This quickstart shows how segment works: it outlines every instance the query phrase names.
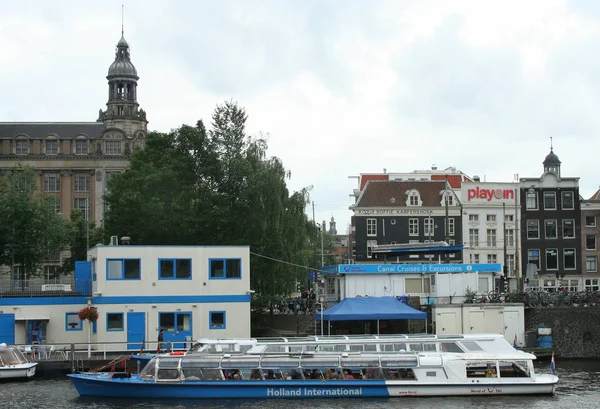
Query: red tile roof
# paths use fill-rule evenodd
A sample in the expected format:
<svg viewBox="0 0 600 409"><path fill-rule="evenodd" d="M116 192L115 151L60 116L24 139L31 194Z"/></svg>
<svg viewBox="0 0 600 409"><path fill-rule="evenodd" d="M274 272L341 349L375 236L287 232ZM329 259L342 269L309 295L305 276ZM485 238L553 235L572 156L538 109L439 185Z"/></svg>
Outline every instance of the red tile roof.
<svg viewBox="0 0 600 409"><path fill-rule="evenodd" d="M418 191L424 207L440 206L442 198L440 194L445 188L445 181L369 181L356 204L356 207L406 207L407 195L408 191L414 189Z"/></svg>
<svg viewBox="0 0 600 409"><path fill-rule="evenodd" d="M596 191L589 200L598 201L600 201L600 189Z"/></svg>

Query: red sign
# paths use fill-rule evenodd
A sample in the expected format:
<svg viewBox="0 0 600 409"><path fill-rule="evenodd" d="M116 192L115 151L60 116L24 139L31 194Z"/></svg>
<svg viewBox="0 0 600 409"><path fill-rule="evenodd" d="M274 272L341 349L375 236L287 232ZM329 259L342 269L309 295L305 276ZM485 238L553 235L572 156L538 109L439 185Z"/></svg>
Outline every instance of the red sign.
<svg viewBox="0 0 600 409"><path fill-rule="evenodd" d="M473 189L468 189L467 194L467 200L469 201L472 199L483 199L489 201L493 199L515 199L515 193L513 189L485 189L477 187Z"/></svg>

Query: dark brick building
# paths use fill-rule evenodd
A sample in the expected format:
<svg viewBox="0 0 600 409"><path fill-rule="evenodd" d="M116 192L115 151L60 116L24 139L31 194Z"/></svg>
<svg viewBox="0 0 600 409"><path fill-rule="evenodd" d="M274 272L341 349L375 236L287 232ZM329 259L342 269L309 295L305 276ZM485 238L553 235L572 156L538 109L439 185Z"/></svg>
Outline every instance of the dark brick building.
<svg viewBox="0 0 600 409"><path fill-rule="evenodd" d="M451 245L462 245L462 231L461 208L458 197L449 185L444 181L378 181L372 180L367 183L353 207L352 227L354 232L353 251L358 262L376 261L371 251L374 245L392 244L419 243L446 241ZM401 255L389 262L427 262L428 255ZM454 256L451 261L460 261L460 255ZM447 197L448 206L444 203ZM446 224L449 228L446 235Z"/></svg>

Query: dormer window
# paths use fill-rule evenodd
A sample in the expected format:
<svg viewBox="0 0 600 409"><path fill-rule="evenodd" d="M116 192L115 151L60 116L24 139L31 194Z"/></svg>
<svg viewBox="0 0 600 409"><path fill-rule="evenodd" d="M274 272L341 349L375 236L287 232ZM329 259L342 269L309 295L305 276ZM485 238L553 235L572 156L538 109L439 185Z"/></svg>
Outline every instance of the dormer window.
<svg viewBox="0 0 600 409"><path fill-rule="evenodd" d="M121 155L122 153L122 142L119 140L109 140L105 141L105 154L108 155Z"/></svg>
<svg viewBox="0 0 600 409"><path fill-rule="evenodd" d="M408 197L406 205L409 206L420 206L423 204L422 203L419 192L416 190L412 190L408 192Z"/></svg>
<svg viewBox="0 0 600 409"><path fill-rule="evenodd" d="M18 155L25 155L29 153L29 140L27 139L19 139L15 140L15 154Z"/></svg>
<svg viewBox="0 0 600 409"><path fill-rule="evenodd" d="M59 147L58 140L54 138L49 138L44 141L44 153L47 155L55 155L59 153Z"/></svg>
<svg viewBox="0 0 600 409"><path fill-rule="evenodd" d="M89 141L86 139L76 139L75 142L75 154L80 155L87 155L89 152Z"/></svg>
<svg viewBox="0 0 600 409"><path fill-rule="evenodd" d="M442 197L441 203L440 201L441 206L445 206L447 201L448 206L453 206L454 204L454 200L453 193L449 191L445 190L440 193Z"/></svg>

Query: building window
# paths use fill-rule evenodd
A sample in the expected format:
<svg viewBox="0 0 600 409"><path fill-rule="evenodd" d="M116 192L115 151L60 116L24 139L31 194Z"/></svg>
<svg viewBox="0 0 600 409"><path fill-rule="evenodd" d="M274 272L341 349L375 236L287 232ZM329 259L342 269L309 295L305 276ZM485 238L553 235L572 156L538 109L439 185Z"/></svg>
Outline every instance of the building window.
<svg viewBox="0 0 600 409"><path fill-rule="evenodd" d="M594 216L586 216L585 219L585 226L588 227L596 227L596 217Z"/></svg>
<svg viewBox="0 0 600 409"><path fill-rule="evenodd" d="M48 173L44 174L44 191L47 192L59 192L60 190L60 174L58 173Z"/></svg>
<svg viewBox="0 0 600 409"><path fill-rule="evenodd" d="M569 210L575 209L574 208L574 192L570 191L563 191L562 193L561 191L562 199L562 209Z"/></svg>
<svg viewBox="0 0 600 409"><path fill-rule="evenodd" d="M487 215L486 216L486 221L489 222L496 222L496 215L494 214L489 214Z"/></svg>
<svg viewBox="0 0 600 409"><path fill-rule="evenodd" d="M455 235L455 219L453 218L449 218L447 219L448 225L448 235L453 236Z"/></svg>
<svg viewBox="0 0 600 409"><path fill-rule="evenodd" d="M571 270L576 269L576 249L572 248L567 248L563 250L563 263L564 269L566 269Z"/></svg>
<svg viewBox="0 0 600 409"><path fill-rule="evenodd" d="M74 208L76 209L80 209L85 220L90 220L90 211L89 198L74 198Z"/></svg>
<svg viewBox="0 0 600 409"><path fill-rule="evenodd" d="M89 152L89 141L84 139L79 139L75 141L75 154L80 155L87 155Z"/></svg>
<svg viewBox="0 0 600 409"><path fill-rule="evenodd" d="M453 239L449 239L448 242L449 246L455 246L455 240Z"/></svg>
<svg viewBox="0 0 600 409"><path fill-rule="evenodd" d="M514 233L514 229L507 229L505 230L506 236L505 238L507 247L511 247L515 246Z"/></svg>
<svg viewBox="0 0 600 409"><path fill-rule="evenodd" d="M557 227L557 221L553 219L551 220L545 220L545 238L548 239L556 239L558 238Z"/></svg>
<svg viewBox="0 0 600 409"><path fill-rule="evenodd" d="M529 210L537 210L538 208L538 195L536 191L532 190L533 191L528 191L526 195L526 209Z"/></svg>
<svg viewBox="0 0 600 409"><path fill-rule="evenodd" d="M48 139L44 141L45 143L45 154L50 155L54 154L54 155L59 153L58 150L58 140L54 139Z"/></svg>
<svg viewBox="0 0 600 409"><path fill-rule="evenodd" d="M452 206L453 204L453 196L449 191L448 193L444 195L446 200L446 202L445 204L449 205L447 206Z"/></svg>
<svg viewBox="0 0 600 409"><path fill-rule="evenodd" d="M159 259L159 279L191 279L191 259Z"/></svg>
<svg viewBox="0 0 600 409"><path fill-rule="evenodd" d="M508 214L504 216L505 223L506 222L514 222L514 215L510 215Z"/></svg>
<svg viewBox="0 0 600 409"><path fill-rule="evenodd" d="M556 210L557 206L556 205L556 192L544 192L544 210Z"/></svg>
<svg viewBox="0 0 600 409"><path fill-rule="evenodd" d="M515 276L515 255L513 254L507 254L506 257L506 263L509 277L510 276Z"/></svg>
<svg viewBox="0 0 600 409"><path fill-rule="evenodd" d="M488 254L487 257L487 263L489 264L493 264L497 263L497 255L495 254Z"/></svg>
<svg viewBox="0 0 600 409"><path fill-rule="evenodd" d="M478 287L477 289L480 294L486 294L490 291L489 286L489 281L487 277L479 277L478 280Z"/></svg>
<svg viewBox="0 0 600 409"><path fill-rule="evenodd" d="M479 246L479 230L477 229L469 229L469 242L470 246L475 247Z"/></svg>
<svg viewBox="0 0 600 409"><path fill-rule="evenodd" d="M367 258L372 258L372 249L377 246L377 240L367 240L367 244L366 242L367 248Z"/></svg>
<svg viewBox="0 0 600 409"><path fill-rule="evenodd" d="M496 234L496 229L487 229L487 245L490 246L494 247L497 245Z"/></svg>
<svg viewBox="0 0 600 409"><path fill-rule="evenodd" d="M209 259L209 279L241 279L241 259L237 258L238 259Z"/></svg>
<svg viewBox="0 0 600 409"><path fill-rule="evenodd" d="M528 250L528 264L532 264L536 265L537 269L540 269L540 263L539 250L537 249L532 249Z"/></svg>
<svg viewBox="0 0 600 409"><path fill-rule="evenodd" d="M546 249L545 252L545 256L546 270L557 270L558 268L558 253L557 249Z"/></svg>
<svg viewBox="0 0 600 409"><path fill-rule="evenodd" d="M586 237L586 250L595 250L596 248L596 235L594 234L587 234Z"/></svg>
<svg viewBox="0 0 600 409"><path fill-rule="evenodd" d="M88 173L75 173L74 175L73 173L74 185L74 191L77 192L89 192L90 190L90 174Z"/></svg>
<svg viewBox="0 0 600 409"><path fill-rule="evenodd" d="M478 214L469 214L469 221L472 222L478 222L479 220Z"/></svg>
<svg viewBox="0 0 600 409"><path fill-rule="evenodd" d="M429 237L433 236L435 232L434 219L430 217L428 217L424 219L424 235Z"/></svg>
<svg viewBox="0 0 600 409"><path fill-rule="evenodd" d="M119 140L109 140L105 141L105 154L108 155L121 155L121 148L122 142Z"/></svg>
<svg viewBox="0 0 600 409"><path fill-rule="evenodd" d="M210 311L209 314L209 329L226 329L226 312L224 311Z"/></svg>
<svg viewBox="0 0 600 409"><path fill-rule="evenodd" d="M69 331L80 331L83 329L83 325L82 321L79 317L78 312L73 312L75 313L66 313L66 330Z"/></svg>
<svg viewBox="0 0 600 409"><path fill-rule="evenodd" d="M107 313L106 316L106 321L107 325L106 330L109 331L123 331L124 329L124 314L122 313Z"/></svg>
<svg viewBox="0 0 600 409"><path fill-rule="evenodd" d="M597 256L586 256L586 271L589 272L596 272L597 270Z"/></svg>
<svg viewBox="0 0 600 409"><path fill-rule="evenodd" d="M476 253L475 253L472 255L473 263L478 264L480 263L480 255Z"/></svg>
<svg viewBox="0 0 600 409"><path fill-rule="evenodd" d="M563 237L563 238L567 239L571 239L575 238L575 223L573 219L565 219L562 221Z"/></svg>
<svg viewBox="0 0 600 409"><path fill-rule="evenodd" d="M17 139L19 140L15 140L15 154L20 155L25 155L29 153L29 140L27 139Z"/></svg>
<svg viewBox="0 0 600 409"><path fill-rule="evenodd" d="M409 235L412 236L418 236L419 234L419 219L415 218L410 218L409 221Z"/></svg>
<svg viewBox="0 0 600 409"><path fill-rule="evenodd" d="M419 206L420 204L420 197L418 192L416 191L412 191L409 193L408 202L408 206Z"/></svg>
<svg viewBox="0 0 600 409"><path fill-rule="evenodd" d="M527 223L527 239L539 239L539 221L537 220L528 220Z"/></svg>
<svg viewBox="0 0 600 409"><path fill-rule="evenodd" d="M587 291L599 291L600 289L599 282L600 280L596 278L592 279L585 279L584 284L584 290Z"/></svg>
<svg viewBox="0 0 600 409"><path fill-rule="evenodd" d="M107 259L107 280L137 280L141 279L141 264L140 259Z"/></svg>
<svg viewBox="0 0 600 409"><path fill-rule="evenodd" d="M372 218L368 218L370 219L367 219L367 236L377 236L377 219Z"/></svg>

